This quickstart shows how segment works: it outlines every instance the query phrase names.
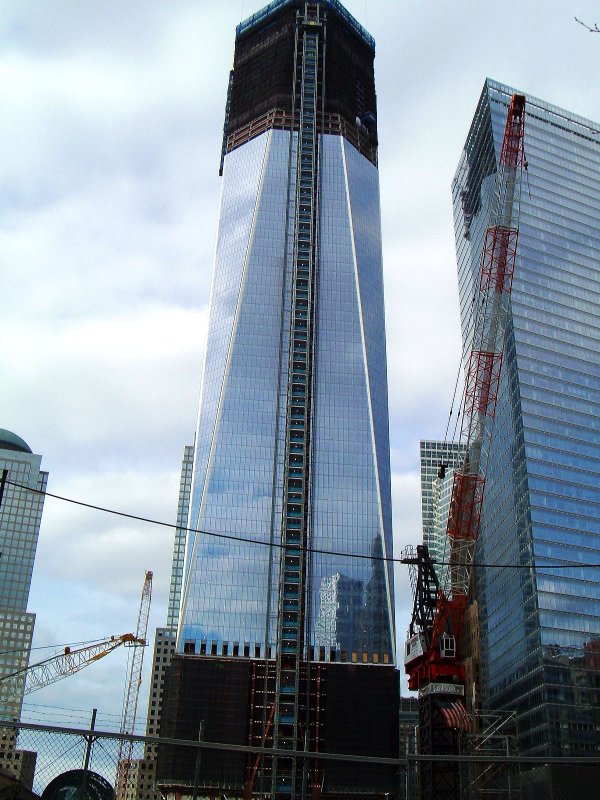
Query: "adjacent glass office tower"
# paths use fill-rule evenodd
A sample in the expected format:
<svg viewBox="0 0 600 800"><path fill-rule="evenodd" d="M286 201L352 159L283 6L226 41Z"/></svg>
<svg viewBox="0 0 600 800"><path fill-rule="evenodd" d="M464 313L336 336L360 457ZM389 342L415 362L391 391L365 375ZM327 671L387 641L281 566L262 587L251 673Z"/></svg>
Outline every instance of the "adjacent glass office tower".
<svg viewBox="0 0 600 800"><path fill-rule="evenodd" d="M0 515L0 677L7 676L28 666L36 614L27 612L27 606L45 496L11 484L16 484L43 492L47 484L48 473L40 470L41 455L34 454L28 444L19 436L5 429L0 429L0 473L7 471L7 482L4 487ZM17 735L13 728L1 727L4 721L20 720L23 698L24 681L20 691L14 684L0 688L0 768L19 778L28 787L32 787L36 758L36 753L17 749Z"/></svg>
<svg viewBox="0 0 600 800"><path fill-rule="evenodd" d="M303 626L304 658L335 660L359 652L361 661L394 662L393 583L391 566L378 559L391 555L392 539L386 365L377 158L376 100L373 75L374 41L336 0L276 0L238 27L226 114L222 167L223 183L194 461L189 526L204 532L188 536L177 649L187 653L275 657L276 642L299 635L290 622ZM339 587L351 587L352 601L339 606ZM298 563L292 550L300 541L304 554ZM290 625L281 629L284 608ZM346 552L376 560L345 557Z"/></svg>
<svg viewBox="0 0 600 800"><path fill-rule="evenodd" d="M422 526L423 532L423 544L427 545L431 558L438 563L435 568L440 584L444 585L448 570L446 564L439 562L450 562L449 541L446 534L455 469L463 465L465 446L457 442L421 440L420 445Z"/></svg>
<svg viewBox="0 0 600 800"><path fill-rule="evenodd" d="M523 174L518 247L498 403L488 467L484 511L477 560L487 564L511 564L522 568L487 568L477 571L484 705L517 709L520 747L524 754L587 755L598 757L600 746L600 569L600 533L600 125L527 96L525 132L526 169ZM508 107L513 89L487 80L452 184L464 349L470 348L472 302L477 289L482 247Z"/></svg>
<svg viewBox="0 0 600 800"><path fill-rule="evenodd" d="M15 483L44 492L47 482L47 473L40 470L41 456L35 454L22 438L7 430L0 428L0 472L7 470L7 482L4 488L0 513L0 630L3 651L0 655L0 675L8 675L27 666L36 614L27 613L27 606L44 501L44 496L11 485ZM14 719L20 717L22 696L11 695L11 699L2 698L0 705L0 719Z"/></svg>

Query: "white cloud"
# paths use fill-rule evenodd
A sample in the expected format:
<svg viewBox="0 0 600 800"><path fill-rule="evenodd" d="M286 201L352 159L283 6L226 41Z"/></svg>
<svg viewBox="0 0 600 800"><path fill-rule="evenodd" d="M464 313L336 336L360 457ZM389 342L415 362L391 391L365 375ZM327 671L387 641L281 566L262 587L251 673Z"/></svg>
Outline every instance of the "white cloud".
<svg viewBox="0 0 600 800"><path fill-rule="evenodd" d="M142 459L142 452L150 465L164 454L164 440L187 429L186 442L193 436L193 408L197 396L201 353L200 345L205 333L206 313L174 307L154 307L147 305L125 317L89 318L41 325L24 319L11 325L16 346L4 355L4 373L6 377L1 393L7 427L25 431L34 450L41 450L46 458L55 450L59 458L44 461L45 466L54 472L62 459L79 461L79 472L90 473L102 459ZM41 385L44 390L41 399L38 389ZM154 442L156 430L161 434Z"/></svg>

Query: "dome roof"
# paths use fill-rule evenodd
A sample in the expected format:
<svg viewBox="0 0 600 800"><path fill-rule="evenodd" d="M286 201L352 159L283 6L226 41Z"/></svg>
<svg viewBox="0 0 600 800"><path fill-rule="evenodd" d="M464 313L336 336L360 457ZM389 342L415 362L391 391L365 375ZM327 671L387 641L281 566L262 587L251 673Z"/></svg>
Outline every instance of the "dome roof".
<svg viewBox="0 0 600 800"><path fill-rule="evenodd" d="M32 453L31 449L23 439L17 435L5 429L0 428L0 449L10 450L28 453Z"/></svg>

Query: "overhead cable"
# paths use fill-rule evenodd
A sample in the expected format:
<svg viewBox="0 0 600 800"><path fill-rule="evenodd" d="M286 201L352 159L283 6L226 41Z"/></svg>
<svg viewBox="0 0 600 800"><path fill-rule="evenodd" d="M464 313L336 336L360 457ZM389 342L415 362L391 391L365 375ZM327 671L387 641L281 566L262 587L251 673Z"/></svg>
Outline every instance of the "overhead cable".
<svg viewBox="0 0 600 800"><path fill-rule="evenodd" d="M235 542L282 549L281 543L252 538L247 536L228 534L187 527L143 516L120 511L55 494L7 480L7 484L27 491L93 510L133 520L163 527ZM590 563L572 562L568 564L546 564L542 565L527 563L523 564L501 563L474 563L472 567L481 568L551 570L557 569L590 568L600 568L600 563ZM403 564L411 563L411 559L378 555L355 553L311 547L304 548L307 553L380 562ZM445 566L453 566L450 561L433 560L434 565Z"/></svg>

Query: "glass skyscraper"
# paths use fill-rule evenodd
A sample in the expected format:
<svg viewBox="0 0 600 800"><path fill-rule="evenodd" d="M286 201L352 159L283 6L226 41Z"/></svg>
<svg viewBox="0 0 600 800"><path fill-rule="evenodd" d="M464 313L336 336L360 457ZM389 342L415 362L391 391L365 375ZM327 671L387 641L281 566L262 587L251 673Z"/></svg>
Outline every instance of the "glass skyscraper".
<svg viewBox="0 0 600 800"><path fill-rule="evenodd" d="M165 673L174 655L181 593L193 463L194 447L189 445L184 447L181 469L168 604L167 608L166 627L156 627L154 642L146 721L146 735L151 736L159 733L162 716ZM157 746L147 742L144 747L144 758L131 760L127 784L123 797L119 800L161 800L161 795L155 784L156 774Z"/></svg>
<svg viewBox="0 0 600 800"><path fill-rule="evenodd" d="M44 492L47 482L47 473L40 470L41 456L34 454L25 441L15 434L5 429L0 429L0 471L7 469L7 481L4 490L0 512L0 629L2 633L3 651L0 655L0 675L7 675L27 666L36 615L26 612L44 501L43 495L33 493L12 484L17 484ZM20 718L22 696L11 696L11 700L6 706L4 697L0 709L2 719Z"/></svg>
<svg viewBox="0 0 600 800"><path fill-rule="evenodd" d="M393 575L384 558L391 555L392 543L387 387L377 157L376 101L373 75L374 41L337 0L277 0L238 26L226 113L222 163L223 182L191 489L189 527L201 532L188 534L179 621L178 652L268 658L301 645L301 658L335 661L354 657L372 663L394 663Z"/></svg>
<svg viewBox="0 0 600 800"><path fill-rule="evenodd" d="M4 489L0 511L0 641L2 645L0 655L0 677L10 675L28 666L36 614L27 611L27 606L44 502L44 495L29 491L28 488L42 492L46 489L48 473L40 470L41 455L34 454L28 444L19 436L5 429L0 429L0 472L7 471L7 482ZM2 721L20 720L23 698L24 679L20 688L10 681L0 692L0 767L10 772L31 787L35 765L35 753L16 749L16 731L12 728L2 727Z"/></svg>
<svg viewBox="0 0 600 800"><path fill-rule="evenodd" d="M435 569L440 584L444 585L446 573L448 572L447 565L439 562L449 562L450 550L446 534L455 469L461 466L464 460L464 445L456 442L421 440L420 445L421 487L421 499L423 544L427 545L430 557L437 562Z"/></svg>
<svg viewBox="0 0 600 800"><path fill-rule="evenodd" d="M178 624L185 555L186 535L186 530L188 519L193 467L194 447L189 445L184 448L180 479L180 486L177 515L177 526L175 534L167 616L167 628L175 634Z"/></svg>
<svg viewBox="0 0 600 800"><path fill-rule="evenodd" d="M520 752L532 755L588 755L597 759L600 751L600 568L600 531L600 126L527 95L525 130L525 166L522 179L517 257L504 348L502 373L487 470L484 510L476 560L490 566L476 571L484 707L517 709ZM485 84L453 184L458 273L464 349L468 354L472 332L472 304L478 288L483 238L487 225L507 112L513 90L488 79Z"/></svg>

